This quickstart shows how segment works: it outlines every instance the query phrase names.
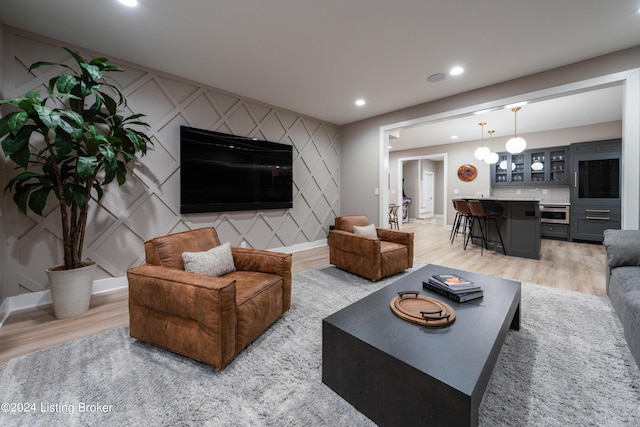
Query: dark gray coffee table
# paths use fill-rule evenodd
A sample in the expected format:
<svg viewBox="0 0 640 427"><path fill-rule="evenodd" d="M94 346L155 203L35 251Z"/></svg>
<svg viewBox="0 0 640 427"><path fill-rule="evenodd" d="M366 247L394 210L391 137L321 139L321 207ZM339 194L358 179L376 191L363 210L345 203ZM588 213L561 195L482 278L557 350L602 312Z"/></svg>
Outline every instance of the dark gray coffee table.
<svg viewBox="0 0 640 427"><path fill-rule="evenodd" d="M440 426L475 426L478 422L478 409L508 329L520 329L520 282L434 265L427 265L378 291L323 319L322 381L362 413L381 426L417 425ZM419 290L420 294L440 299L451 305L456 312L456 322L446 327L434 329L406 322L395 315L388 304L398 292L407 290ZM459 305L421 287L432 274L454 273L483 285L484 298Z"/></svg>

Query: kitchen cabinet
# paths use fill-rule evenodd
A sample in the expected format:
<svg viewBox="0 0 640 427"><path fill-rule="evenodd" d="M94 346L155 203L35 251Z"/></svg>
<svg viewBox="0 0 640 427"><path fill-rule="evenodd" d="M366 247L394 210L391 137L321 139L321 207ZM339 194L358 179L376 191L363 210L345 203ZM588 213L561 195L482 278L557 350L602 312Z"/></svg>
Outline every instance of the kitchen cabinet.
<svg viewBox="0 0 640 427"><path fill-rule="evenodd" d="M621 229L621 168L622 164L620 139L571 144L572 167L571 188L571 240L602 242L604 229Z"/></svg>
<svg viewBox="0 0 640 427"><path fill-rule="evenodd" d="M512 154L503 152L499 154L499 161L492 167L491 172L492 186L513 186L568 185L570 180L570 151L569 146L526 150L522 153Z"/></svg>
<svg viewBox="0 0 640 427"><path fill-rule="evenodd" d="M544 238L555 239L568 240L569 232L569 224L542 223L541 224L541 237Z"/></svg>
<svg viewBox="0 0 640 427"><path fill-rule="evenodd" d="M568 160L569 156L569 147L555 147L553 148L537 149L527 151L528 157L527 167L528 165L527 183L533 185L567 185L569 182L569 172L570 164Z"/></svg>
<svg viewBox="0 0 640 427"><path fill-rule="evenodd" d="M492 184L498 186L504 186L523 185L526 180L525 165L526 167L526 152L516 154L504 153L498 153L499 159L497 163L493 165L491 170Z"/></svg>
<svg viewBox="0 0 640 427"><path fill-rule="evenodd" d="M497 226L499 228L506 255L532 259L541 259L541 227L539 201L534 199L520 199L516 200L496 198L483 198L479 199L486 211L502 211L501 215L496 218ZM484 230L487 242L487 249L502 253L503 249L500 243L500 238L494 224L489 222L488 230ZM476 245L482 245L480 229L476 224L472 231L471 242Z"/></svg>

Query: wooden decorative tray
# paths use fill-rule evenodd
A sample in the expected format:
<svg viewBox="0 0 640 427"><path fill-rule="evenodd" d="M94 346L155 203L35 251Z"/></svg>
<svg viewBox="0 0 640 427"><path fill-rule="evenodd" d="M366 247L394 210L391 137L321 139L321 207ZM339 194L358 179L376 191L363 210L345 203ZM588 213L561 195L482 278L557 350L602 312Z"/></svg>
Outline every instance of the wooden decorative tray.
<svg viewBox="0 0 640 427"><path fill-rule="evenodd" d="M410 322L430 327L438 327L447 326L454 322L456 315L455 310L450 306L443 302L433 298L420 295L418 291L405 291L400 293L390 301L391 310L399 317Z"/></svg>

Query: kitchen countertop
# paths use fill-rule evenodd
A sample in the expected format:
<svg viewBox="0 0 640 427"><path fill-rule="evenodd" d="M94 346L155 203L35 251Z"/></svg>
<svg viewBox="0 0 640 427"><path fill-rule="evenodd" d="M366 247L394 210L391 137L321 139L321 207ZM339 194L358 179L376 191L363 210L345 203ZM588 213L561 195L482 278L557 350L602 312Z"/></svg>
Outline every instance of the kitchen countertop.
<svg viewBox="0 0 640 427"><path fill-rule="evenodd" d="M519 198L497 197L483 197L481 198L465 197L465 199L480 200L499 201L534 202L538 202L542 205L552 205L565 206L569 206L572 204L569 202L559 202L545 201L539 198Z"/></svg>
<svg viewBox="0 0 640 427"><path fill-rule="evenodd" d="M464 199L477 200L498 201L509 201L530 202L538 202L542 203L541 199L537 198L515 198L493 197L483 197L479 198L473 197L467 197Z"/></svg>
<svg viewBox="0 0 640 427"><path fill-rule="evenodd" d="M539 202L544 205L553 206L555 205L560 206L568 206L572 205L568 202L541 202L543 201Z"/></svg>

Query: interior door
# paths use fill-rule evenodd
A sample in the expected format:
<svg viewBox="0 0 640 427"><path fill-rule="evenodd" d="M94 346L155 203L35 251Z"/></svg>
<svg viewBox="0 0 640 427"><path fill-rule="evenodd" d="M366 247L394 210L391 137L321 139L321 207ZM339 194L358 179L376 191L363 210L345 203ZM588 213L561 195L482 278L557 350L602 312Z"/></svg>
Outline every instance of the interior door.
<svg viewBox="0 0 640 427"><path fill-rule="evenodd" d="M434 215L434 202L433 198L434 194L434 176L433 172L428 171L424 171L423 174L421 184L420 211L420 217L425 218L430 217Z"/></svg>

